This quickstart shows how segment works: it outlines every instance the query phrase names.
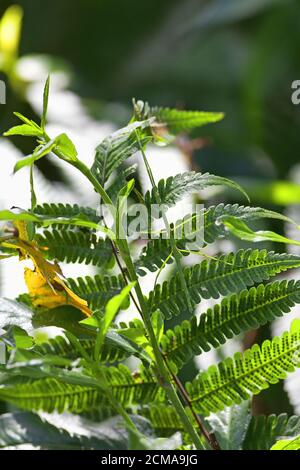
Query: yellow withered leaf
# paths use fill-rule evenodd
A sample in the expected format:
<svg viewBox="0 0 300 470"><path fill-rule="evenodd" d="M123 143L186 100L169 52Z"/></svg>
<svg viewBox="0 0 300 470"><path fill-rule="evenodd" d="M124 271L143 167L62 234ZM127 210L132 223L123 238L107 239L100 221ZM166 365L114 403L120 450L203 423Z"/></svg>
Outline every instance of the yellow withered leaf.
<svg viewBox="0 0 300 470"><path fill-rule="evenodd" d="M59 265L55 262L51 262L45 259L41 250L37 243L29 240L28 232L26 224L22 223L14 223L18 232L18 236L2 243L4 247L16 249L19 253L20 260L31 259L34 265L34 271L26 267L24 275L26 284L34 305L42 307L52 308L63 305L71 305L81 310L87 316L93 315L90 310L86 301L75 294L65 283L63 279L63 274Z"/></svg>
<svg viewBox="0 0 300 470"><path fill-rule="evenodd" d="M21 256L25 258L28 257L33 261L35 268L45 279L49 284L59 276L63 276L60 266L55 262L50 262L44 258L43 254L38 245L34 242L26 242L18 239L18 246L21 252Z"/></svg>
<svg viewBox="0 0 300 470"><path fill-rule="evenodd" d="M86 301L82 299L69 289L60 278L53 279L51 286L45 281L45 279L37 270L33 271L29 268L25 268L25 281L34 306L42 307L51 309L63 305L71 305L82 311L85 315L90 316L91 312Z"/></svg>
<svg viewBox="0 0 300 470"><path fill-rule="evenodd" d="M32 222L28 222L20 220L16 220L13 224L17 231L18 237L20 239L26 241L30 241L33 239L34 235L34 225Z"/></svg>

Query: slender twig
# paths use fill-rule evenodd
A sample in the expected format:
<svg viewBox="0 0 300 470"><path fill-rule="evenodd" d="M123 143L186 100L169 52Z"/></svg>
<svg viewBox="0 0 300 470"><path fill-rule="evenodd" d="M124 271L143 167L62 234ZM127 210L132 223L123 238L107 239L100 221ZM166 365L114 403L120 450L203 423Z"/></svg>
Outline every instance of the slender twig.
<svg viewBox="0 0 300 470"><path fill-rule="evenodd" d="M126 274L126 273L119 259L116 247L112 241L110 241L111 243L112 248L114 256L119 268L125 283L126 284L128 284L128 280ZM132 292L130 290L130 297L138 311L141 316L142 316L142 312Z"/></svg>
<svg viewBox="0 0 300 470"><path fill-rule="evenodd" d="M207 431L204 425L201 420L200 416L196 413L194 409L193 404L188 394L180 380L172 371L165 356L163 355L165 362L172 377L182 397L191 411L193 415L201 433L205 438L210 446L215 450L220 450L220 447L218 443L214 434Z"/></svg>
<svg viewBox="0 0 300 470"><path fill-rule="evenodd" d="M172 257L173 253L172 250L167 257L163 262L163 263L158 272L155 278L153 289L154 290L157 284L159 276L171 257Z"/></svg>
<svg viewBox="0 0 300 470"><path fill-rule="evenodd" d="M174 234L164 210L163 209L162 214L163 219L167 232L170 237L170 241L173 254L178 271L180 282L184 292L189 312L193 314L193 307L189 295L181 263L181 254L178 249L174 238ZM135 133L137 139L140 152L141 152L146 169L149 178L154 192L155 198L157 204L161 205L162 202L160 196L154 177L152 170L150 166L145 152L142 146L139 137L137 129Z"/></svg>

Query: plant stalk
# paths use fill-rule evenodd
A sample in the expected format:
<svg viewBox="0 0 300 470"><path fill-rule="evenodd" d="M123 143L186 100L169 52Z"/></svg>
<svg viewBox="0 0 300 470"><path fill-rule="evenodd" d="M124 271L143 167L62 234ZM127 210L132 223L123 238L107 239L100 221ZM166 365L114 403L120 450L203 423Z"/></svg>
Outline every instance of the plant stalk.
<svg viewBox="0 0 300 470"><path fill-rule="evenodd" d="M163 219L167 232L170 237L170 241L173 254L178 271L180 279L181 284L184 291L189 313L193 314L193 307L191 303L183 271L181 263L181 254L178 250L175 242L174 235L165 212L163 209L162 214ZM136 135L140 149L146 169L149 178L155 195L155 199L157 204L161 205L162 203L156 183L150 166L144 150L141 144L139 138L137 130Z"/></svg>
<svg viewBox="0 0 300 470"><path fill-rule="evenodd" d="M190 409L201 432L207 441L210 446L215 450L220 450L220 447L214 434L207 431L202 422L198 414L194 411L193 404L189 396L182 384L180 380L171 370L169 366L166 358L164 357L165 362L180 393L187 405Z"/></svg>

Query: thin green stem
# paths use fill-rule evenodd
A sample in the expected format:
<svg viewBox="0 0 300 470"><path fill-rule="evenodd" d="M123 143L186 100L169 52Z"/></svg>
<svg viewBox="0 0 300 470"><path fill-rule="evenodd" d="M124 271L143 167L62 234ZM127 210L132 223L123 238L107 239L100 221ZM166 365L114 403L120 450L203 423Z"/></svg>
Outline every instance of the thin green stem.
<svg viewBox="0 0 300 470"><path fill-rule="evenodd" d="M215 436L213 433L209 433L205 428L199 416L195 411L193 405L189 396L178 377L173 373L170 367L166 358L164 357L165 362L168 369L173 378L181 395L190 409L193 416L201 432L207 441L208 444L215 450L221 450Z"/></svg>
<svg viewBox="0 0 300 470"><path fill-rule="evenodd" d="M184 274L181 263L181 259L182 255L179 251L175 242L174 235L172 230L170 230L170 239L173 255L175 260L179 275L182 288L183 288L185 294L185 298L187 302L188 310L192 315L193 313L193 307L190 298Z"/></svg>
<svg viewBox="0 0 300 470"><path fill-rule="evenodd" d="M103 187L98 181L87 166L81 161L77 160L71 163L74 167L75 167L90 181L94 188L98 193L101 197L106 205L110 206L110 210L112 210L114 206L112 201L107 193Z"/></svg>
<svg viewBox="0 0 300 470"><path fill-rule="evenodd" d="M193 314L193 307L191 303L181 263L181 254L178 250L175 242L174 235L164 210L163 209L162 214L163 219L167 232L170 237L171 246L173 254L178 271L180 279L181 284L184 291L187 304L189 312ZM156 183L153 174L152 170L150 166L144 150L141 144L139 138L137 130L136 135L145 166L152 186L154 192L155 198L157 204L161 205L162 203Z"/></svg>
<svg viewBox="0 0 300 470"><path fill-rule="evenodd" d="M170 258L172 257L173 253L172 251L171 251L164 261L163 262L163 263L158 272L155 278L154 283L153 290L154 290L157 284L158 280L159 277L162 271L167 264Z"/></svg>

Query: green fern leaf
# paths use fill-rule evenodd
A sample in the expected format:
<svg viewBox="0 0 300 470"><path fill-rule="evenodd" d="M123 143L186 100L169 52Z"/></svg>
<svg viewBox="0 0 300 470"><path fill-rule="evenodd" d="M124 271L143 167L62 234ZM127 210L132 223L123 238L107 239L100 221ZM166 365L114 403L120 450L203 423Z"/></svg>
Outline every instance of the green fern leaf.
<svg viewBox="0 0 300 470"><path fill-rule="evenodd" d="M55 410L61 413L67 410L74 413L80 413L85 410L101 405L101 400L99 396L99 390L92 387L84 387L80 385L75 385L62 382L52 378L47 378L14 385L14 386L0 388L0 399L11 403L20 408L35 411L42 410L48 412L52 412Z"/></svg>
<svg viewBox="0 0 300 470"><path fill-rule="evenodd" d="M219 238L225 236L227 232L225 227L222 223L222 218L225 217L231 216L245 222L257 221L261 219L274 219L281 220L288 223L293 223L293 221L287 217L277 212L257 207L243 206L236 204L225 204L221 203L216 206L210 206L205 212L204 219L205 223L204 225L205 233L204 240L206 244L212 243Z"/></svg>
<svg viewBox="0 0 300 470"><path fill-rule="evenodd" d="M201 414L208 415L209 413L223 410L225 406L230 406L235 403L238 404L247 399L253 394L257 394L266 389L269 388L270 384L275 384L281 380L286 378L288 372L293 372L295 368L300 366L299 358L300 344L300 327L292 329L290 333L286 332L280 337L276 337L271 341L267 340L262 344L261 348L256 344L251 348L242 353L236 353L233 358L228 358L216 366L212 366L206 371L201 373L194 379L192 383L187 383L186 387L195 410Z"/></svg>
<svg viewBox="0 0 300 470"><path fill-rule="evenodd" d="M68 279L69 286L73 292L87 301L91 309L103 309L109 299L120 293L125 286L122 275L118 276L97 275L93 277L88 276L84 278Z"/></svg>
<svg viewBox="0 0 300 470"><path fill-rule="evenodd" d="M64 357L69 359L74 360L78 358L78 351L74 349L73 345L69 342L62 336L58 336L49 340L49 341L36 346L33 351L42 355L43 356L51 355L55 355L60 357ZM108 340L106 340L103 346L100 357L100 363L113 363L121 361L127 358L130 353L124 349L118 348ZM95 340L89 339L80 340L80 345L91 357L93 353L95 346Z"/></svg>
<svg viewBox="0 0 300 470"><path fill-rule="evenodd" d="M225 227L222 223L222 216L232 216L241 220L248 222L259 220L263 218L270 218L279 219L289 223L291 220L281 214L258 207L241 206L237 204L225 204L222 203L216 206L211 206L207 209L203 209L197 214L192 214L184 219L177 221L174 225L174 230L176 234L175 242L178 249L188 251L192 241L193 245L193 250L203 248L206 244L210 244L217 240L226 236L227 232ZM135 263L138 274L142 276L146 274L145 268L152 272L160 268L166 259L169 257L168 263L173 263L173 256L168 256L172 253L172 248L170 238L166 238L162 233L158 238L150 239L142 251ZM184 255L189 253L182 252ZM203 233L200 232L203 228Z"/></svg>
<svg viewBox="0 0 300 470"><path fill-rule="evenodd" d="M149 116L155 117L157 122L161 124L168 129L171 134L175 134L186 131L190 131L195 128L203 126L208 124L218 122L224 118L224 114L220 112L187 111L181 110L166 108L155 107L150 109Z"/></svg>
<svg viewBox="0 0 300 470"><path fill-rule="evenodd" d="M172 263L174 259L172 252L171 240L160 236L160 238L150 240L147 244L143 249L139 257L135 262L135 265L137 272L140 276L145 276L147 273L146 269L151 272L155 272L160 269L165 261L168 264ZM185 240L176 240L176 245L178 249L184 250L186 247Z"/></svg>
<svg viewBox="0 0 300 470"><path fill-rule="evenodd" d="M300 434L300 416L292 416L290 417L286 414L281 414L277 416L272 414L273 415L265 416L261 415L252 417L243 445L243 450L269 450L281 436L290 437L294 437Z"/></svg>
<svg viewBox="0 0 300 470"><path fill-rule="evenodd" d="M236 183L228 179L206 173L202 174L192 171L172 176L171 176L165 180L160 180L157 185L157 189L159 197L160 204L170 207L176 204L176 202L186 195L197 192L212 186L227 186L237 190L244 194L248 199L248 197L242 188ZM145 194L145 203L150 211L152 204L158 204L157 199L157 194L155 188ZM161 217L161 214L156 215Z"/></svg>
<svg viewBox="0 0 300 470"><path fill-rule="evenodd" d="M88 207L83 207L76 204L72 205L59 203L58 204L50 203L44 203L44 204L36 206L34 210L34 214L40 215L51 218L56 218L60 217L67 218L72 218L80 216L78 215L83 215L93 222L97 223L100 221L100 217L97 214L96 210ZM53 224L51 228L55 228L59 227L59 230L65 230L71 227L67 225L57 225Z"/></svg>
<svg viewBox="0 0 300 470"><path fill-rule="evenodd" d="M93 233L67 230L59 231L55 229L51 231L45 230L42 235L37 235L36 239L40 247L45 248L47 257L60 261L64 261L70 263L80 263L91 264L95 266L102 266L110 262L112 255L112 248L110 242L107 240L100 239Z"/></svg>
<svg viewBox="0 0 300 470"><path fill-rule="evenodd" d="M144 145L151 140L151 136L145 134L139 135L139 140L137 137L136 131L145 129L149 127L151 123L151 120L147 120L130 124L126 127L119 130L107 137L100 143L96 149L95 159L93 164L91 170L94 175L103 186L110 176L125 160L133 155L140 150L140 145Z"/></svg>
<svg viewBox="0 0 300 470"><path fill-rule="evenodd" d="M192 267L185 267L184 274L187 288L189 292L191 301L195 305L201 301L201 298L207 299L211 298L215 299L233 293L260 282L264 281L281 272L300 266L300 257L295 255L283 254L279 254L262 250L241 249L236 253L231 253L223 255L216 259L206 260L199 264ZM166 281L161 285L156 285L155 289L149 293L149 304L152 311L160 309L166 318L170 318L186 311L186 304L181 285L180 279L178 273L168 281Z"/></svg>
<svg viewBox="0 0 300 470"><path fill-rule="evenodd" d="M101 407L106 407L111 408L110 401L104 392L97 387L80 385L56 379L48 376L47 378L34 380L30 379L26 379L21 383L0 387L0 399L8 402L20 408L35 411L43 410L49 413L55 411L60 413L67 411L74 413L80 413ZM122 365L117 367L101 368L104 374L110 390L116 400L125 407L135 404L147 403L154 400L160 400L164 398L164 392L157 384L149 371L144 371L137 376L133 376L128 368Z"/></svg>
<svg viewBox="0 0 300 470"><path fill-rule="evenodd" d="M225 343L227 339L231 338L245 331L257 328L290 311L295 304L300 303L300 281L284 280L252 288L230 296L223 299L221 303L208 310L200 316L199 321L196 316L189 320L185 320L173 330L168 330L161 340L162 349L169 359L179 367L190 360L193 356L209 350L213 347L216 348Z"/></svg>

